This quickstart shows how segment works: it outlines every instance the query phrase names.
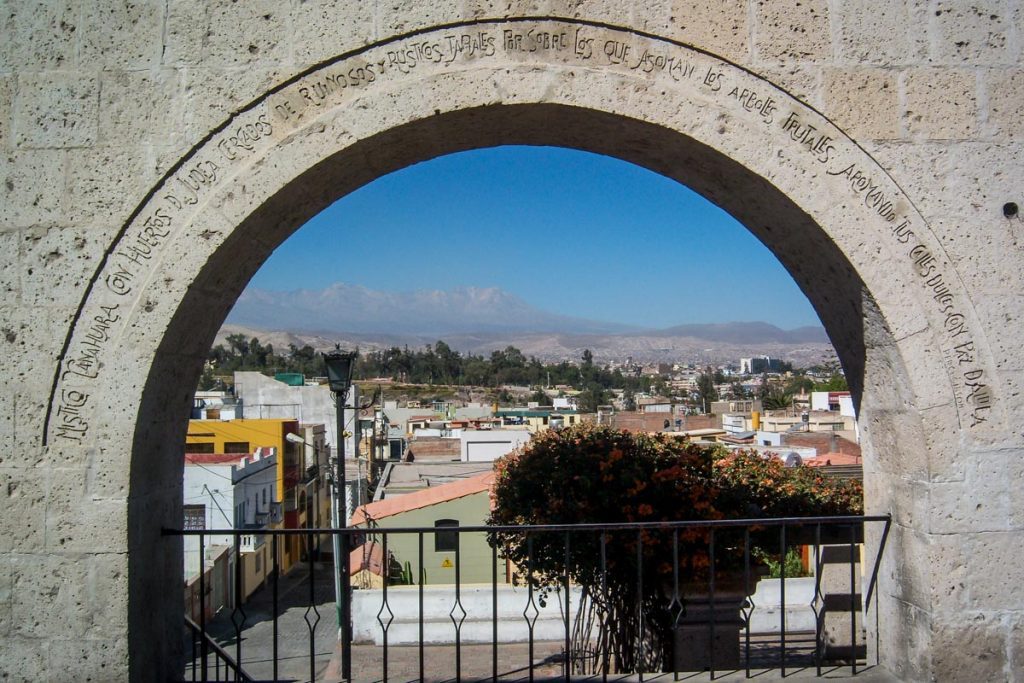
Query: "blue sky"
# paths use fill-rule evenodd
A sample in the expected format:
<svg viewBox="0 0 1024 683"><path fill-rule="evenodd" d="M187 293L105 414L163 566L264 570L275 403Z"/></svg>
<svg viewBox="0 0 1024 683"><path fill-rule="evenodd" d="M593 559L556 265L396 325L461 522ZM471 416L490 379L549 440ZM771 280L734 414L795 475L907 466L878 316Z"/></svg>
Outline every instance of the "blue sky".
<svg viewBox="0 0 1024 683"><path fill-rule="evenodd" d="M450 155L409 167L381 178L332 204L281 245L251 281L251 286L269 290L318 289L339 281L379 290L451 289L459 286L499 287L553 313L654 328L689 323L765 320L784 328L819 324L816 313L776 258L739 223L686 187L640 167L608 157L558 147L500 147Z"/></svg>

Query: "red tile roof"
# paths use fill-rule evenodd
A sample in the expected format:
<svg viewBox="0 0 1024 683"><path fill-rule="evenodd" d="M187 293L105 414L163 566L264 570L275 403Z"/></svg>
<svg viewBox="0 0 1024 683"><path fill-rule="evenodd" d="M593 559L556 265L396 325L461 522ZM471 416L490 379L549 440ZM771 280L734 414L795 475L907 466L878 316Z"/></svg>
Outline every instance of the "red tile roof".
<svg viewBox="0 0 1024 683"><path fill-rule="evenodd" d="M185 453L185 460L186 464L237 464L242 460L252 457L248 454L218 454L196 453Z"/></svg>
<svg viewBox="0 0 1024 683"><path fill-rule="evenodd" d="M862 460L861 456L835 452L831 452L804 460L804 464L811 467L821 467L831 465L852 465L861 464Z"/></svg>
<svg viewBox="0 0 1024 683"><path fill-rule="evenodd" d="M471 477L370 503L360 507L353 513L350 524L354 526L365 523L369 520L377 520L412 510L430 506L489 490L493 484L495 476L493 471Z"/></svg>
<svg viewBox="0 0 1024 683"><path fill-rule="evenodd" d="M376 575L380 576L384 576L384 557L382 545L373 541L364 544L350 553L350 577L361 571L367 570Z"/></svg>

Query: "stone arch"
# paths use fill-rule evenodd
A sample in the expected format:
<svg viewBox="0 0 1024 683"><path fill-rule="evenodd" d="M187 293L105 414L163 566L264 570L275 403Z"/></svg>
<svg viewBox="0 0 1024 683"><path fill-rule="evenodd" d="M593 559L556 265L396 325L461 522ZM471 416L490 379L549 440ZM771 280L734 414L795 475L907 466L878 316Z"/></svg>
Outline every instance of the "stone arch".
<svg viewBox="0 0 1024 683"><path fill-rule="evenodd" d="M317 66L262 95L199 143L152 189L108 248L72 323L51 390L45 440L52 449L69 454L106 442L133 444L113 459L131 464L123 487L127 508L116 513L128 544L97 551L124 552L127 604L113 608L124 624L128 662L174 664L180 615L173 603L181 564L160 528L180 522L180 449L190 393L213 335L249 278L278 244L329 202L387 172L445 153L499 144L561 145L617 156L681 181L731 212L777 255L812 301L837 348L857 395L867 445L869 494L874 511L892 511L907 529L917 528L887 479L952 466L954 443L926 448L925 420L968 440L972 429L1004 419L985 380L993 374L987 340L959 275L912 201L880 164L825 116L762 77L706 52L649 34L579 20L528 18L498 22L476 21L427 29L370 45ZM903 606L909 583L883 585L899 631L883 645L884 662L915 674L929 666L899 661L923 628ZM150 610L158 597L164 601L154 621ZM149 677L140 669L131 669L133 680ZM928 590L923 578L910 588Z"/></svg>

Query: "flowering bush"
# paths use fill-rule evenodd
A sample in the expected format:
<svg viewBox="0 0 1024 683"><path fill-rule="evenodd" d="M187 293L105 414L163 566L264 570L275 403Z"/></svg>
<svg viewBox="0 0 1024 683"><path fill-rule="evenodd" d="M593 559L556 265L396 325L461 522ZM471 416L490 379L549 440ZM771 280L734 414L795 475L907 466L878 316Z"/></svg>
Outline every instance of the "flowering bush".
<svg viewBox="0 0 1024 683"><path fill-rule="evenodd" d="M680 521L846 514L860 514L863 496L858 482L828 480L808 467L786 468L779 459L747 451L729 453L720 447L701 445L666 434L637 434L587 424L538 434L527 446L498 461L490 525L529 525ZM674 615L667 596L679 588L705 582L711 576L710 531L698 528L672 529L645 528L606 532L594 533L535 532L526 536L518 532L492 532L491 539L539 588L558 585L566 576L582 587L590 611L580 610L576 636L589 638L591 625L598 624L598 651L611 654L618 671L658 670L668 661ZM742 531L719 529L715 532L715 575L743 565ZM649 645L638 655L634 644L641 638Z"/></svg>

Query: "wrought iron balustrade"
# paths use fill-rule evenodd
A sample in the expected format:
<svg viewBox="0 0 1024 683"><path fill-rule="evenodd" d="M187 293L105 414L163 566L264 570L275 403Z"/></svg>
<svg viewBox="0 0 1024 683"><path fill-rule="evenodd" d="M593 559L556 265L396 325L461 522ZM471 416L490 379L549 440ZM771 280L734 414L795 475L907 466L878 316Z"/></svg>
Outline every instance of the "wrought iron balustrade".
<svg viewBox="0 0 1024 683"><path fill-rule="evenodd" d="M265 529L270 555L266 584L244 601L244 566L234 563L234 606L209 619L204 604L184 680L212 680L207 637L214 635L238 667L230 680L449 680L659 679L733 671L750 677L764 669L826 673L841 667L852 675L874 664L878 631L876 577L890 527L889 516L845 516L660 523L595 524L551 526L446 526L409 528ZM334 563L315 561L330 548L326 537L338 534L342 548L359 550L339 565L341 599L335 602ZM232 534L237 558L245 530L164 530L167 536L198 536L201 556L208 536ZM301 537L305 553L287 576L279 573L288 535ZM790 575L797 564L808 565L810 577L801 579ZM768 567L776 570L777 580L763 577Z"/></svg>

